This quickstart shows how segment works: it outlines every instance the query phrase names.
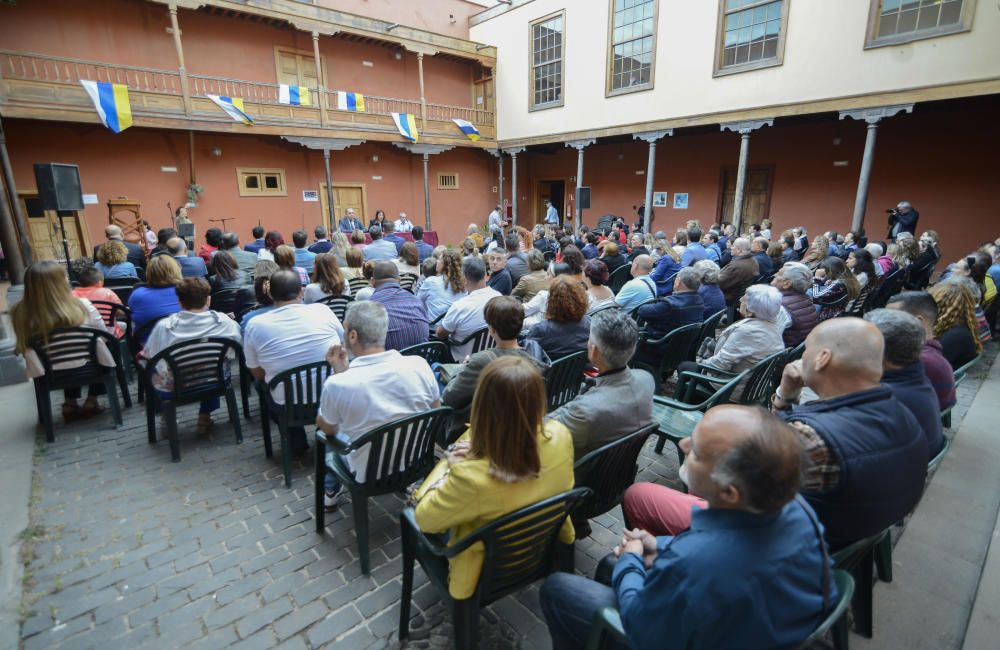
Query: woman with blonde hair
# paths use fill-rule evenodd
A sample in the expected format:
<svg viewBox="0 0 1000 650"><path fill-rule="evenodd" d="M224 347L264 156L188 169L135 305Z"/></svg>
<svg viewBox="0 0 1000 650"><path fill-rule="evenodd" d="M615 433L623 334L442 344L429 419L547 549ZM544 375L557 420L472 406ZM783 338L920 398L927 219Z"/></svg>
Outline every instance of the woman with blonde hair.
<svg viewBox="0 0 1000 650"><path fill-rule="evenodd" d="M472 403L469 429L449 450L415 493L417 526L426 533L447 533L452 544L475 530L512 512L570 489L574 485L572 436L567 428L557 421L544 419L546 408L545 383L534 363L522 355L509 355L490 362L480 374ZM475 593L482 568L484 550L481 545L474 545L448 561L447 571L450 596L457 599L468 599ZM571 544L576 536L571 521L567 517L558 536L562 543Z"/></svg>
<svg viewBox="0 0 1000 650"><path fill-rule="evenodd" d="M366 240L364 231L359 229L355 229L351 234L350 240L352 248L359 249L364 249L366 245Z"/></svg>
<svg viewBox="0 0 1000 650"><path fill-rule="evenodd" d="M295 271L298 275L303 286L309 285L309 276L303 267L296 266L294 248L283 244L277 247L274 252L274 261L280 269L285 269Z"/></svg>
<svg viewBox="0 0 1000 650"><path fill-rule="evenodd" d="M333 254L341 267L347 266L347 253L351 246L346 235L338 230L337 230L330 236L331 248L328 252Z"/></svg>
<svg viewBox="0 0 1000 650"><path fill-rule="evenodd" d="M347 280L363 277L363 254L361 250L357 248L349 248L346 253L345 257L346 261L346 266L340 268L341 275Z"/></svg>
<svg viewBox="0 0 1000 650"><path fill-rule="evenodd" d="M121 278L130 278L139 279L135 266L127 260L128 249L121 241L112 240L105 243L98 248L96 265L106 280Z"/></svg>
<svg viewBox="0 0 1000 650"><path fill-rule="evenodd" d="M975 359L982 351L983 347L978 335L978 327L976 317L977 297L965 278L956 278L938 282L927 290L938 306L938 317L934 325L933 336L941 343L943 356L948 360L952 367L956 369Z"/></svg>
<svg viewBox="0 0 1000 650"><path fill-rule="evenodd" d="M828 256L829 246L829 241L824 235L817 235L814 239L808 250L800 261L814 271L819 267Z"/></svg>
<svg viewBox="0 0 1000 650"><path fill-rule="evenodd" d="M436 275L428 277L423 281L417 291L416 296L424 304L428 317L433 321L446 312L455 301L467 294L462 269L462 257L457 251L445 250L438 259L436 265Z"/></svg>
<svg viewBox="0 0 1000 650"><path fill-rule="evenodd" d="M24 356L27 376L33 378L43 375L44 369L37 355L29 344L36 336L46 345L52 331L66 328L85 327L107 331L104 321L97 309L87 300L73 295L63 266L54 261L43 261L30 265L24 272L24 297L10 309L10 316L15 335L15 352ZM88 387L88 395L82 407L78 402L81 392L79 388L64 389L65 401L62 407L62 414L65 422L94 416L101 411L96 397L103 392L103 384L94 384ZM98 360L102 366L115 367L115 360L101 340L98 349Z"/></svg>
<svg viewBox="0 0 1000 650"><path fill-rule="evenodd" d="M305 303L313 303L334 296L350 296L350 289L348 281L342 276L336 257L332 252L318 254L314 260L314 266L312 276L312 282L306 286L303 297Z"/></svg>

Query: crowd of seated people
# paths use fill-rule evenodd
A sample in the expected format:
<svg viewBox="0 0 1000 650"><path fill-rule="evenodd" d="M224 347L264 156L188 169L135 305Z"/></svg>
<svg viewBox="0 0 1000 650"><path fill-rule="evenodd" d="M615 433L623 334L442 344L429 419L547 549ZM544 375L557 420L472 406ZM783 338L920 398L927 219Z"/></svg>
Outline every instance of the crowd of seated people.
<svg viewBox="0 0 1000 650"><path fill-rule="evenodd" d="M460 436L413 495L420 530L456 539L512 511L573 487L573 461L653 422L653 394L660 382L634 361L654 362L664 351L648 343L731 307L733 313L699 347L698 364L682 363L678 370L737 375L772 355L805 344L801 359L787 364L766 408L721 406L710 409L681 446L686 458L679 471L688 493L649 483L634 484L626 493L622 508L630 526L605 562L602 580L554 573L541 589L542 608L556 648L583 647L596 609L617 606L634 647L652 647L667 634L691 646L796 646L816 627L838 595L820 583L832 551L885 529L913 510L922 492L928 463L945 445L941 416L956 403L954 371L978 357L988 339L1000 263L995 245L956 261L936 283L886 297L885 309L867 310L868 301L895 272L917 285L939 259L937 233L901 233L891 242L868 242L858 233L827 232L811 240L801 226L772 239L769 224L741 237L728 223L704 231L696 221L668 236L627 232L627 226L571 232L549 226L495 233L488 242L474 229L460 247L430 247L418 226L406 242L387 219L370 225L368 245L359 219L332 234L317 226L313 243L298 229L287 247L279 231L254 228L252 242L241 249L236 234L210 229L195 256L170 228L157 237L159 251L137 266L112 228L93 262L76 264L72 288L61 265L42 261L28 268L24 299L11 310L18 346L35 377L41 370L28 341L65 326L107 328L90 301L123 302L103 282L145 270L145 280L127 299L134 327L145 327L145 359L179 342L217 335L241 343L249 374L263 382L302 364L327 362L334 372L324 386L316 426L328 435L345 434L352 439L391 421L444 405L456 410L452 425ZM584 351L592 378L572 400L546 414L545 377L554 362ZM449 561L449 590L455 599L471 596L481 571L482 550L474 546ZM67 390L62 410L65 421L96 415L103 386L94 385L82 403L80 390ZM253 288L254 305L238 315L211 308L221 291ZM447 343L452 363L433 364L402 351L433 338ZM590 533L588 521L573 517L562 526L558 539L567 544ZM365 450L333 459L364 483ZM342 499L340 483L327 473L324 508L332 512ZM278 389L266 394L265 415L276 421L287 397ZM168 367L157 368L154 388L167 400L173 388ZM216 398L200 404L197 431L209 432ZM302 456L309 447L305 429L289 430L292 453ZM334 296L350 299L343 323L323 301ZM617 294L608 286L611 273L626 267L629 277ZM490 343L474 349L469 337L485 329ZM413 287L400 281L405 273L419 277ZM362 278L368 286L354 292L350 281ZM750 607L745 591L761 584ZM840 317L858 309L865 318Z"/></svg>

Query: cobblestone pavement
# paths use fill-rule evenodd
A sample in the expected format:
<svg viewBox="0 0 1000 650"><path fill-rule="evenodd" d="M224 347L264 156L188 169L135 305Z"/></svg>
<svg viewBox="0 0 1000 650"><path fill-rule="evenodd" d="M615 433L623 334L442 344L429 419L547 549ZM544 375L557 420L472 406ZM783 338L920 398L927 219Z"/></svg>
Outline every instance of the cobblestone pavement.
<svg viewBox="0 0 1000 650"><path fill-rule="evenodd" d="M36 453L37 473L25 584L24 648L240 647L245 648L394 647L401 586L401 552L397 517L402 501L392 494L370 504L372 572L362 576L350 507L328 516L325 536L314 533L311 468L296 463L292 488L285 489L277 460L265 459L255 399L251 421L244 420L244 444L235 444L231 425L218 410L215 430L207 437L195 434L196 405L181 408L181 463L171 463L167 441L148 445L142 407L127 410L123 428L115 430L108 414L90 422L58 427L56 442ZM480 624L481 648L547 648L551 645L540 613L537 584L486 608ZM444 606L417 568L410 647L449 647L451 635ZM590 575L599 559L616 543L622 526L620 508L594 520L591 537L576 544L576 569ZM653 439L641 454L639 478L676 486L676 456L670 445L661 457L652 451ZM982 381L982 370L974 370L961 389L956 426Z"/></svg>

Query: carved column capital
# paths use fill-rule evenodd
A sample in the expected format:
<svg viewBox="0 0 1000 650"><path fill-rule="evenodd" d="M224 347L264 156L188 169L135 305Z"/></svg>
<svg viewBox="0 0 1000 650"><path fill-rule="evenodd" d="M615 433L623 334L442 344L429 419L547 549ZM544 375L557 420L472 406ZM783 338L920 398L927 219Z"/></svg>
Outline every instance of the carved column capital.
<svg viewBox="0 0 1000 650"><path fill-rule="evenodd" d="M674 132L673 128L664 130L643 132L633 134L633 139L638 140L642 140L650 144L655 144L656 141L664 137L671 137Z"/></svg>
<svg viewBox="0 0 1000 650"><path fill-rule="evenodd" d="M524 147L515 147L504 150L504 152L512 156L512 157L516 157L520 153L524 152L526 148Z"/></svg>
<svg viewBox="0 0 1000 650"><path fill-rule="evenodd" d="M753 131L766 126L773 126L774 118L757 120L749 120L734 122L720 123L720 131L729 131L736 132L742 135L748 135Z"/></svg>
<svg viewBox="0 0 1000 650"><path fill-rule="evenodd" d="M415 154L434 155L454 148L453 146L445 145L423 144L415 144L399 142L393 142L394 145Z"/></svg>
<svg viewBox="0 0 1000 650"><path fill-rule="evenodd" d="M890 117L903 112L911 114L914 106L913 104L904 104L902 105L894 105L847 110L839 112L839 120L849 119L863 120L870 125L876 125L881 119Z"/></svg>
<svg viewBox="0 0 1000 650"><path fill-rule="evenodd" d="M565 142L565 146L574 148L581 152L584 149L588 146L596 143L596 139L592 138L588 139L572 140Z"/></svg>

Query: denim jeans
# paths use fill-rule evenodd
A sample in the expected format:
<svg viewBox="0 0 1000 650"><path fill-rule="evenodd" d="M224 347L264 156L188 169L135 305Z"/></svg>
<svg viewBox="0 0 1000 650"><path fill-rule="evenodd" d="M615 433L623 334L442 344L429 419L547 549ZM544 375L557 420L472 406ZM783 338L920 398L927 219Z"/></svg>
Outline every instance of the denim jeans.
<svg viewBox="0 0 1000 650"><path fill-rule="evenodd" d="M612 588L596 581L578 575L560 572L550 575L544 583L540 591L541 605L551 637L554 650L575 650L585 647L594 615L600 609L606 607L617 607L618 603L616 594Z"/></svg>

